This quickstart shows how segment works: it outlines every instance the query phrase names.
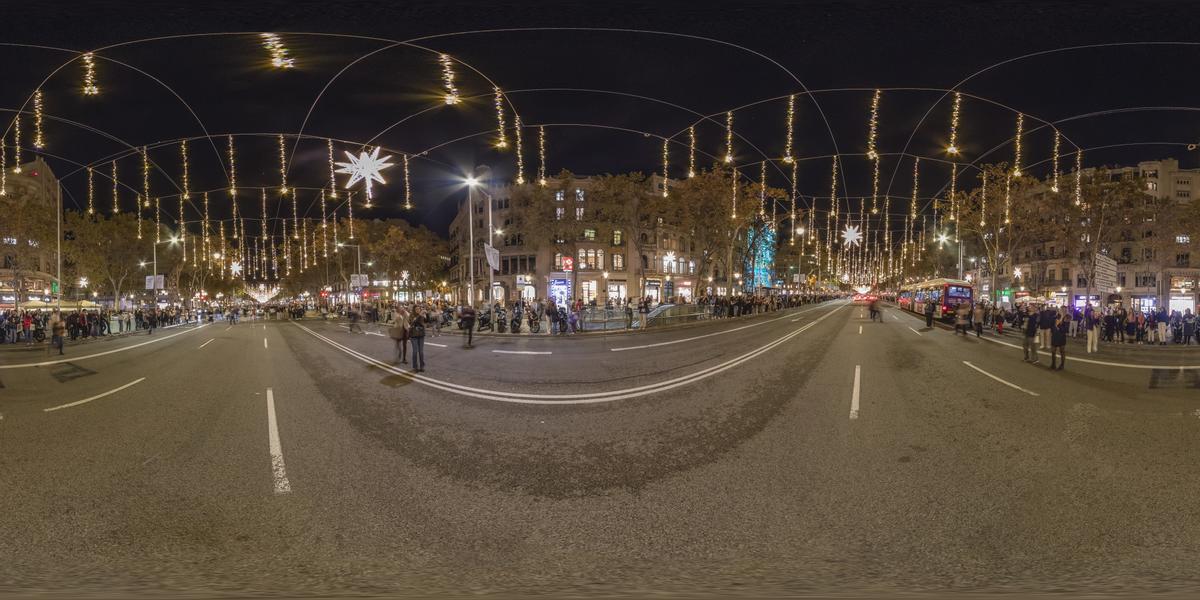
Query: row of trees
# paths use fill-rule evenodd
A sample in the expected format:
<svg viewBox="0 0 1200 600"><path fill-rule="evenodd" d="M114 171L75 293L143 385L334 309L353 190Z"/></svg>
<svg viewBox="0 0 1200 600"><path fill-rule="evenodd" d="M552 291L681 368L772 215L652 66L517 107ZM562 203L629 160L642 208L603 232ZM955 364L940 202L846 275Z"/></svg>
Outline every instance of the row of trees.
<svg viewBox="0 0 1200 600"><path fill-rule="evenodd" d="M1056 258L1069 257L1075 270L1087 280L1086 293L1090 295L1094 287L1098 254L1117 258L1116 248L1136 240L1159 256L1166 256L1176 244L1175 234L1200 231L1200 201L1158 197L1147 192L1147 182L1142 178L1124 175L1116 177L1107 169L1096 169L1082 174L1077 195L1074 173L1061 178L1056 192L1052 180L1041 180L1028 176L1013 177L1007 163L985 165L981 173L988 181L986 197L982 185L959 195L957 228L960 238L972 248L969 252L983 257L990 267L992 294L996 293L996 281L998 273L1012 273L1017 264L1032 264L1031 273L1024 273L1024 278L1035 290L1044 283L1045 264ZM1054 256L1043 251L1046 244L1054 244ZM950 207L944 202L941 209L944 215Z"/></svg>

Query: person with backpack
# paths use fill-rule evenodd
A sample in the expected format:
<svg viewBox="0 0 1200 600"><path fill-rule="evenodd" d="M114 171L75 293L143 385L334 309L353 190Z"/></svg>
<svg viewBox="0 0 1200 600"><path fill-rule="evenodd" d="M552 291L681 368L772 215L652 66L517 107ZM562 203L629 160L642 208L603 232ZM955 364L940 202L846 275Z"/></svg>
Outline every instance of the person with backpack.
<svg viewBox="0 0 1200 600"><path fill-rule="evenodd" d="M425 371L424 343L426 324L426 318L423 309L415 309L412 319L409 325L409 334L412 346L412 362L413 372L421 372Z"/></svg>

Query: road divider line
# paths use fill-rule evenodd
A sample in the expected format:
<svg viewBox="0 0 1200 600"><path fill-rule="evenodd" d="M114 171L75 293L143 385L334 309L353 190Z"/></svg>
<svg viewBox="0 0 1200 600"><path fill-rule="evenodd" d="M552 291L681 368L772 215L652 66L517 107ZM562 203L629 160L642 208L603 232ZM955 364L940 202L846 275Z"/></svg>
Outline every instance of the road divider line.
<svg viewBox="0 0 1200 600"><path fill-rule="evenodd" d="M44 409L44 412L50 412L59 410L84 404L110 395L121 391L139 383L145 380L145 376L136 380L109 391L84 399L66 404Z"/></svg>
<svg viewBox="0 0 1200 600"><path fill-rule="evenodd" d="M215 338L213 338L203 343L198 349L202 349L203 348L215 340Z"/></svg>
<svg viewBox="0 0 1200 600"><path fill-rule="evenodd" d="M961 361L967 366L985 375L990 378L1014 389L1016 389L1035 397L1040 395L1037 393L1007 381L988 372L976 366L968 361Z"/></svg>
<svg viewBox="0 0 1200 600"><path fill-rule="evenodd" d="M611 348L610 351L617 352L622 351L653 348L687 342L730 333L763 325L787 318L795 314L800 314L826 307L824 306L818 306L784 316L727 330L676 340L643 345L617 348ZM798 317L790 322L795 322L800 319Z"/></svg>
<svg viewBox="0 0 1200 600"><path fill-rule="evenodd" d="M268 343L268 341L266 337L264 337L263 340L264 349L268 349L269 348Z"/></svg>
<svg viewBox="0 0 1200 600"><path fill-rule="evenodd" d="M290 482L287 477L278 430L273 392L273 388L267 388L267 399L269 438L269 447L271 458L271 463L275 494L286 494L291 492Z"/></svg>
<svg viewBox="0 0 1200 600"><path fill-rule="evenodd" d="M550 351L519 351L497 350L492 350L493 353L511 354L520 355L549 355L553 353Z"/></svg>
<svg viewBox="0 0 1200 600"><path fill-rule="evenodd" d="M911 331L919 336L923 335L918 331L912 327L910 327L912 326L908 327Z"/></svg>
<svg viewBox="0 0 1200 600"><path fill-rule="evenodd" d="M508 403L550 405L593 404L635 398L666 391L701 381L747 362L793 339L833 315L846 304L842 304L813 321L766 344L729 360L689 374L651 384L618 390L575 394L537 394L476 388L405 371L346 346L297 323L293 324L327 344L363 362L425 386L468 397Z"/></svg>
<svg viewBox="0 0 1200 600"><path fill-rule="evenodd" d="M861 335L863 331L863 326L860 324L858 328L858 334L860 334Z"/></svg>
<svg viewBox="0 0 1200 600"><path fill-rule="evenodd" d="M28 363L8 365L0 365L0 370L8 369L25 368L47 366L90 359L100 357L130 350L150 344L159 342L196 331L207 325L198 325L193 328L128 346L93 354L34 363Z"/></svg>
<svg viewBox="0 0 1200 600"><path fill-rule="evenodd" d="M424 343L427 345L445 348L448 345L430 342L428 342L428 341Z"/></svg>
<svg viewBox="0 0 1200 600"><path fill-rule="evenodd" d="M855 420L859 418L860 399L861 365L856 365L855 370L853 388L852 392L851 407L849 418Z"/></svg>
<svg viewBox="0 0 1200 600"><path fill-rule="evenodd" d="M898 316L894 314L892 314L893 319L898 321L899 320L900 320Z"/></svg>
<svg viewBox="0 0 1200 600"><path fill-rule="evenodd" d="M232 325L230 325L226 327L224 331L229 331L227 330L231 329Z"/></svg>

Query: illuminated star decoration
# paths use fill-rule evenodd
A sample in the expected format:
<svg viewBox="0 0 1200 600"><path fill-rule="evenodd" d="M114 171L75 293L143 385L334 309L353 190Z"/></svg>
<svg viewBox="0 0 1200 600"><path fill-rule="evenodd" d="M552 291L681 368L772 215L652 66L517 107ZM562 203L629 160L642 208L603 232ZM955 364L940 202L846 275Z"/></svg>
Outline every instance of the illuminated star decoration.
<svg viewBox="0 0 1200 600"><path fill-rule="evenodd" d="M845 245L857 245L861 243L862 239L862 234L857 225L848 225L842 233L841 236Z"/></svg>
<svg viewBox="0 0 1200 600"><path fill-rule="evenodd" d="M372 197L372 185L373 181L383 184L387 182L380 176L381 171L394 165L389 163L391 156L379 157L380 148L376 147L371 153L361 152L357 157L346 151L345 153L350 162L340 162L335 164L343 168L336 170L337 173L347 174L351 176L345 187L349 189L360 180L365 182L366 197L369 201Z"/></svg>
<svg viewBox="0 0 1200 600"><path fill-rule="evenodd" d="M242 266L240 262L235 261L231 263L230 267L230 271L233 276L241 275L242 270Z"/></svg>

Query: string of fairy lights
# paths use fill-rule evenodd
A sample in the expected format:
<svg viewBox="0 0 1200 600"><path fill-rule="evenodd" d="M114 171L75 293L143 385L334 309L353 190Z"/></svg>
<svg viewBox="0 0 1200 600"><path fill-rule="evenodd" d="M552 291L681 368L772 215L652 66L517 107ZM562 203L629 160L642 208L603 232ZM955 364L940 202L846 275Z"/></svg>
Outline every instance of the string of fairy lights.
<svg viewBox="0 0 1200 600"><path fill-rule="evenodd" d="M875 280L900 273L899 266L920 256L929 220L922 217L918 233L920 157L913 159L913 193L898 249L901 260L895 261L890 194L880 198L880 110L883 89L872 90L866 156L871 162L872 174L869 210L865 197L844 198L848 210L841 211L837 185L840 157L832 156L830 195L825 227L820 229L815 205L805 215L798 211L798 163L802 160L796 153L796 93L782 97L786 103L782 156L759 160L758 209L747 214L771 229L778 228L777 207L790 224L789 245L812 246L818 272L823 265L830 275L850 275L858 280ZM178 237L185 262L190 238L193 264L204 263L223 274L233 273L232 263L242 264L241 277L276 276L312 268L319 257L328 259L331 237L336 254L340 241L338 212L344 209L348 239L355 240L355 194L340 192L334 162L334 139L325 139L330 172L328 187L317 188L309 207L319 201L320 223L301 214L300 189L289 182L286 135L277 134L279 169L278 195L283 202L291 195L291 218L286 217L285 203L273 218L268 207L267 187L263 187L260 235L247 235L244 214L237 202L239 187L235 134L225 135L230 220L211 220L209 191L202 192L203 206L198 236L187 232L187 205L192 192L188 139L179 140L180 163ZM960 141L963 93L954 90L951 108L949 142L944 152L951 157L949 191L942 204L935 198L932 203L934 233L945 224L938 220L942 212L952 225L957 242L964 196L957 187L963 150ZM522 116L513 109L510 128L504 91L497 85L490 85L496 124L492 146L499 150L514 149L516 168L513 180L518 186L526 183ZM138 240L143 239L143 219L154 210L155 242L161 241L161 199L152 195L150 148L141 146L142 186L134 196ZM1003 224L1011 223L1014 179L1024 176L1025 113L1017 112L1012 165L1004 180ZM730 216L738 219L740 169L734 151L734 109L725 111L725 151L721 158L732 170ZM456 59L445 53L437 55L441 78L441 98L445 105L461 105L464 97L457 86ZM39 87L31 97L31 148L41 152L47 148L45 125L45 95ZM0 143L0 195L7 194L7 153L14 155L13 173L20 173L22 114L14 115L12 150ZM767 166L777 161L792 166L787 206L767 192ZM294 69L295 60L279 34L259 34L272 68ZM75 89L86 96L99 96L95 53L78 54L82 70L81 86ZM1063 135L1054 127L1049 184L1051 192L1059 192L1063 174L1060 165ZM539 186L548 186L546 127L537 126L538 162L535 177ZM663 137L661 150L662 198L670 197L672 136ZM409 154L401 153L405 210L414 209ZM687 178L696 177L697 126L688 126ZM1074 204L1082 205L1082 149L1075 148ZM110 162L113 215L121 212L117 159ZM87 165L87 214L95 216L95 166ZM989 176L983 172L979 191L980 227L985 227ZM856 230L856 242L835 245L836 229ZM369 177L358 200L365 209L373 208ZM281 227L282 235L272 235L271 223ZM860 201L856 212L852 200Z"/></svg>

